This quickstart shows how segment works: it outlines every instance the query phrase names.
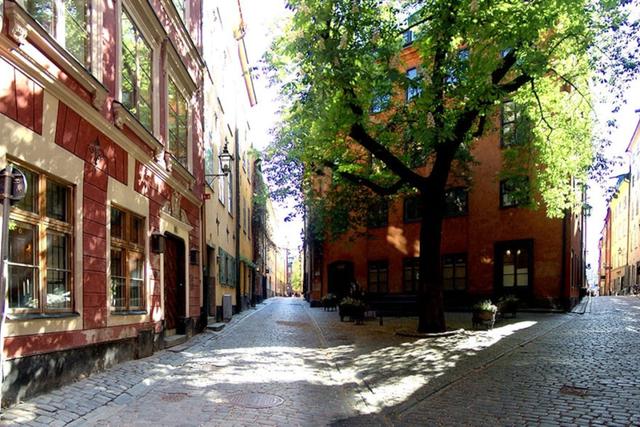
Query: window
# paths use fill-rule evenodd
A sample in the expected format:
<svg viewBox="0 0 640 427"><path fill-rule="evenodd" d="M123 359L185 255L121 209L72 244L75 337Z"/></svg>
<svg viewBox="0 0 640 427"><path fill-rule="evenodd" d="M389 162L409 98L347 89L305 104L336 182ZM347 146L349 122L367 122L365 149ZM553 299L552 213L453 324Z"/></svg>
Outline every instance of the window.
<svg viewBox="0 0 640 427"><path fill-rule="evenodd" d="M185 20L186 12L186 7L185 0L173 0L173 3L180 17L183 21Z"/></svg>
<svg viewBox="0 0 640 427"><path fill-rule="evenodd" d="M122 85L122 103L129 111L148 130L152 130L152 51L140 31L135 25L127 12L123 10L121 19L122 39L122 63L121 67Z"/></svg>
<svg viewBox="0 0 640 427"><path fill-rule="evenodd" d="M229 214L233 215L233 197L234 193L233 188L233 175L231 171L230 171L228 175L226 177L228 184L228 190L227 207Z"/></svg>
<svg viewBox="0 0 640 427"><path fill-rule="evenodd" d="M386 227L388 223L388 203L386 199L380 199L373 203L367 213L367 226L370 228Z"/></svg>
<svg viewBox="0 0 640 427"><path fill-rule="evenodd" d="M467 279L466 258L466 254L452 254L443 256L442 261L442 271L443 289L446 291L464 291L466 288Z"/></svg>
<svg viewBox="0 0 640 427"><path fill-rule="evenodd" d="M376 293L386 293L388 290L388 261L370 261L368 264L368 288L369 292Z"/></svg>
<svg viewBox="0 0 640 427"><path fill-rule="evenodd" d="M389 106L391 98L390 94L386 93L388 94L378 95L374 96L371 105L371 113L376 114L386 110Z"/></svg>
<svg viewBox="0 0 640 427"><path fill-rule="evenodd" d="M507 100L502 103L501 112L501 148L525 144L531 135L531 126L530 121L524 110L523 106L519 105L511 100Z"/></svg>
<svg viewBox="0 0 640 427"><path fill-rule="evenodd" d="M53 312L67 312L73 310L72 275L72 243L73 239L72 206L72 187L56 181L45 175L20 167L27 179L28 189L25 198L14 206L10 212L8 267L8 307L13 312L42 313Z"/></svg>
<svg viewBox="0 0 640 427"><path fill-rule="evenodd" d="M188 169L188 132L187 124L188 120L187 103L185 99L180 92L171 78L168 78L168 138L169 146L176 160L184 167Z"/></svg>
<svg viewBox="0 0 640 427"><path fill-rule="evenodd" d="M466 188L453 188L445 191L445 211L444 213L445 217L465 216L468 212L468 192Z"/></svg>
<svg viewBox="0 0 640 427"><path fill-rule="evenodd" d="M403 40L403 47L406 47L412 44L415 38L414 35L413 31L411 29L407 29L409 30L405 30L402 34Z"/></svg>
<svg viewBox="0 0 640 427"><path fill-rule="evenodd" d="M457 56L447 70L446 79L446 84L453 86L458 84L461 78L467 70L469 61L469 49L466 48L458 50Z"/></svg>
<svg viewBox="0 0 640 427"><path fill-rule="evenodd" d="M511 207L515 207L528 204L529 202L529 186L528 177L514 177L510 179L500 181L500 207L504 208Z"/></svg>
<svg viewBox="0 0 640 427"><path fill-rule="evenodd" d="M415 257L413 258L405 258L403 261L403 288L405 292L416 292L418 289L419 283L419 258Z"/></svg>
<svg viewBox="0 0 640 427"><path fill-rule="evenodd" d="M416 196L404 198L403 209L403 218L405 223L421 221L422 217L422 213L420 205L420 197Z"/></svg>
<svg viewBox="0 0 640 427"><path fill-rule="evenodd" d="M89 26L90 8L87 0L25 0L23 4L25 10L79 62L86 68L90 69L90 38Z"/></svg>
<svg viewBox="0 0 640 427"><path fill-rule="evenodd" d="M111 248L111 309L116 312L121 311L144 310L144 266L145 254L144 250L145 234L145 219L132 213L112 206L110 220L111 230L110 234Z"/></svg>
<svg viewBox="0 0 640 427"><path fill-rule="evenodd" d="M498 277L503 288L513 289L524 288L528 287L531 280L530 269L532 250L532 245L530 241L524 242L509 242L498 245L497 252L497 258L499 270Z"/></svg>
<svg viewBox="0 0 640 427"><path fill-rule="evenodd" d="M406 71L406 77L408 80L408 86L406 92L406 100L410 101L421 94L422 90L421 85L421 79L419 74L416 68L412 68Z"/></svg>

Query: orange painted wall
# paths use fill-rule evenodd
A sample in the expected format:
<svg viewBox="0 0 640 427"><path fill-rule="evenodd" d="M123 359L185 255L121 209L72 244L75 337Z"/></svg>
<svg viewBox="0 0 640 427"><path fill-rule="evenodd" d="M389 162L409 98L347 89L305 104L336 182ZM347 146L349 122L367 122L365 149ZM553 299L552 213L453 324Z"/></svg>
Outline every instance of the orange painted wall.
<svg viewBox="0 0 640 427"><path fill-rule="evenodd" d="M478 141L472 151L478 164L472 167L472 179L468 201L468 215L444 219L441 254L467 253L467 291L471 296L490 295L494 291L495 242L533 239L533 269L532 298L541 302L553 300L555 304L562 298L578 298L578 285L570 287L570 254L573 247L575 254L582 254L582 240L576 222L581 222L581 217L567 220L565 249L563 249L563 219L549 219L544 211L521 208L500 208L500 188L498 174L502 166L502 157L499 132L493 132ZM364 238L348 235L336 242L324 242L322 249L320 276L314 275L312 279L321 281L321 288L311 286L311 300L318 300L328 292L328 265L336 261L350 261L354 263L355 278L361 287L367 289L367 261L388 260L388 288L390 293L402 293L403 258L419 256L419 223L403 224L403 203L401 199L389 204L388 228L369 230L369 237ZM403 70L411 68L419 62L418 52L410 46L400 56L398 67ZM565 255L563 276L563 250ZM449 185L457 184L450 179Z"/></svg>

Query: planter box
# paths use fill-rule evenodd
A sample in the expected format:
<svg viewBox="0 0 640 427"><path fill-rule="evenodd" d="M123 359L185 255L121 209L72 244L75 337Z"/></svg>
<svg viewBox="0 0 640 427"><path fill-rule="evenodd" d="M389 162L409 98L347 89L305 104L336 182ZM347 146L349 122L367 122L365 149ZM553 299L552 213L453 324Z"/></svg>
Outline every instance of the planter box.
<svg viewBox="0 0 640 427"><path fill-rule="evenodd" d="M492 329L495 323L496 311L491 311L477 310L472 312L472 326L474 329L480 325L487 324L489 329Z"/></svg>

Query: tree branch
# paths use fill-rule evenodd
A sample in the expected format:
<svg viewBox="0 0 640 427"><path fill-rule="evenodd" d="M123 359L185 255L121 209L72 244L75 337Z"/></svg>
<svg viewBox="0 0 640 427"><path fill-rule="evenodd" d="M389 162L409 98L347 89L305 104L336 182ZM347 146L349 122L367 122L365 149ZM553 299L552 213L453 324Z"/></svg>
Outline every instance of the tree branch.
<svg viewBox="0 0 640 427"><path fill-rule="evenodd" d="M483 135L487 120L486 115L485 113L484 115L480 116L479 122L475 132L471 133L473 138L478 138L482 136Z"/></svg>
<svg viewBox="0 0 640 427"><path fill-rule="evenodd" d="M533 78L527 74L523 74L516 77L509 82L502 84L497 86L499 90L508 93L514 92L526 84L533 80Z"/></svg>
<svg viewBox="0 0 640 427"><path fill-rule="evenodd" d="M372 137L361 124L356 122L352 124L349 132L349 136L378 159L384 163L391 171L399 177L401 181L414 187L419 188L425 183L426 178L414 172L385 147Z"/></svg>
<svg viewBox="0 0 640 427"><path fill-rule="evenodd" d="M362 176L346 172L339 171L338 174L343 178L355 184L364 186L368 188L378 195L383 196L390 196L395 194L406 184L401 180L397 181L389 187L385 187L378 184Z"/></svg>
<svg viewBox="0 0 640 427"><path fill-rule="evenodd" d="M555 74L562 80L576 90L581 97L586 101L592 111L594 110L594 108L590 101L576 85L566 77L565 76L561 74L553 68L552 67L549 71L553 72Z"/></svg>
<svg viewBox="0 0 640 427"><path fill-rule="evenodd" d="M532 91L536 99L541 117L541 121L543 121L548 128L549 129L549 133L547 135L547 141L549 140L554 129L551 125L547 120L544 114L542 103L536 90L534 81L532 79L531 84Z"/></svg>

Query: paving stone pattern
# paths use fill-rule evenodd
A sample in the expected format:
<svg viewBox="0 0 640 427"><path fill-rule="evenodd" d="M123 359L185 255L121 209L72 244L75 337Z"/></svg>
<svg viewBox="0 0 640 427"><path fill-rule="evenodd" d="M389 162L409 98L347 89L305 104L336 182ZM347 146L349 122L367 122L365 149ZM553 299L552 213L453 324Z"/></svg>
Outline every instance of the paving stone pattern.
<svg viewBox="0 0 640 427"><path fill-rule="evenodd" d="M204 332L184 344L145 359L124 363L107 371L12 407L4 413L1 425L179 426L256 425L496 425L640 425L640 377L637 372L640 359L640 299L636 297L600 297L587 300L570 314L520 313L516 319L500 321L492 331L465 331L449 337L417 338L397 336L395 330L415 327L415 319L385 319L383 326L372 320L362 325L339 321L337 313L310 307L300 299L275 298L235 317L222 332ZM470 327L470 313L447 314L450 328Z"/></svg>

